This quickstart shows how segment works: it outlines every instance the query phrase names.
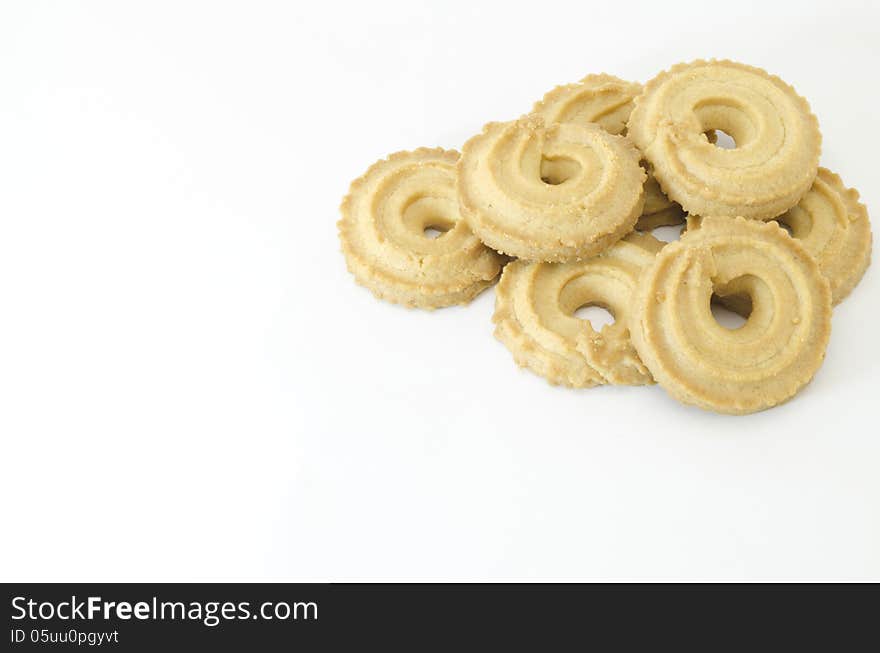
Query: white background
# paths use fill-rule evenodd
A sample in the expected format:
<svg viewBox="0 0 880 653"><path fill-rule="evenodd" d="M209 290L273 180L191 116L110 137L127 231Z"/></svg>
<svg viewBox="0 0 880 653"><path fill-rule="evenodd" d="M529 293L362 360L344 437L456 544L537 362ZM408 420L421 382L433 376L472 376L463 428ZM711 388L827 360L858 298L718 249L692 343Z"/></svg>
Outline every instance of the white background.
<svg viewBox="0 0 880 653"><path fill-rule="evenodd" d="M877 123L880 13L867 2L588 3L366 2L3 2L0 11L0 580L27 580L880 579L880 439L878 435L878 279L875 267L835 313L826 363L810 386L787 406L746 417L723 417L679 405L657 387L562 390L519 368L492 333L493 290L468 306L427 313L386 305L352 282L339 251L335 223L348 183L386 153L423 146L458 147L487 121L516 118L552 87L600 71L643 82L675 62L701 57L729 57L766 68L791 83L810 101L823 131L823 162L860 191L869 208L880 207Z"/></svg>

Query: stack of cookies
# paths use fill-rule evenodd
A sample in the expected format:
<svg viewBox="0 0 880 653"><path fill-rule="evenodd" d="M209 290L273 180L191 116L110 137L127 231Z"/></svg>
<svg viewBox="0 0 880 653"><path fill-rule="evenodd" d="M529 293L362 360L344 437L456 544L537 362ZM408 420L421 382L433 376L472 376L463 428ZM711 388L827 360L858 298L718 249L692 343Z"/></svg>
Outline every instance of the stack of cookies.
<svg viewBox="0 0 880 653"><path fill-rule="evenodd" d="M356 280L384 300L429 309L467 302L496 281L495 332L519 364L557 384L576 387L616 384L640 385L657 382L678 400L722 413L746 414L788 401L809 382L822 363L830 333L832 306L842 301L859 282L870 262L871 234L866 208L835 172L819 167L821 134L807 101L786 83L760 69L728 61L697 61L673 66L643 86L602 74L551 90L525 117L509 122L493 122L464 144L462 152L428 148L396 153L375 164L353 184L342 204L339 232L346 261ZM606 308L616 320L598 331L574 314L585 305ZM712 305L721 305L746 319L738 328L722 327L713 314ZM682 238L667 245L650 234L655 227L683 225ZM734 148L718 146L723 134L733 140Z"/></svg>

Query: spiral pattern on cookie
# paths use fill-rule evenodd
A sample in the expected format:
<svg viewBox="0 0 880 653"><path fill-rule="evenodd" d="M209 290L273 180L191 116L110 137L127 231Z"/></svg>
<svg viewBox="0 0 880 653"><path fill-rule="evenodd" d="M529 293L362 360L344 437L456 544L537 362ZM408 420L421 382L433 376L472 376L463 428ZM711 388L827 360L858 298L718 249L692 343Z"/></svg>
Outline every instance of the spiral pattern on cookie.
<svg viewBox="0 0 880 653"><path fill-rule="evenodd" d="M829 286L812 257L776 223L737 219L706 217L698 229L688 231L679 241L666 245L643 275L635 295L634 318L631 323L632 342L656 381L678 400L722 413L745 414L773 406L788 400L811 379L822 363L830 333L831 295ZM735 329L728 329L715 321L710 306L713 296L736 297L751 308L746 323Z"/></svg>
<svg viewBox="0 0 880 653"><path fill-rule="evenodd" d="M461 211L471 228L484 243L501 252L528 260L559 261L573 260L598 254L631 230L643 207L645 171L639 166L640 154L624 137L611 135L595 124L562 123L546 126L541 118L528 116L519 120L506 123L488 123L482 133L466 142L458 168L458 192Z"/></svg>
<svg viewBox="0 0 880 653"><path fill-rule="evenodd" d="M793 237L799 240L806 250L816 258L822 272L830 282L834 304L843 300L860 281L870 262L872 246L872 236L867 210L864 204L860 203L858 191L846 187L840 177L826 168L819 168L818 175L811 188L798 204L776 220L789 228Z"/></svg>
<svg viewBox="0 0 880 653"><path fill-rule="evenodd" d="M634 105L634 98L641 93L642 87L639 83L628 82L607 74L595 74L587 76L577 83L558 86L546 94L543 99L535 104L531 114L541 117L547 125L559 122L596 123L611 134L623 134ZM682 224L685 218L685 213L678 204L668 199L649 171L645 187L645 203L642 213L634 227L641 231L650 231L658 227Z"/></svg>
<svg viewBox="0 0 880 653"><path fill-rule="evenodd" d="M550 91L533 107L532 114L540 117L548 124L560 122L589 123L596 123L611 134L623 134L633 106L634 98L643 90L639 83L628 82L607 74L593 74L585 77L577 83L558 86Z"/></svg>
<svg viewBox="0 0 880 653"><path fill-rule="evenodd" d="M459 152L424 148L410 152L398 152L376 163L360 178L354 181L341 207L342 218L338 224L342 249L349 268L359 283L369 288L379 298L413 307L434 308L467 302L496 279L505 259L481 243L460 217L455 187L456 169ZM436 238L429 238L430 229L440 233Z"/></svg>
<svg viewBox="0 0 880 653"><path fill-rule="evenodd" d="M806 101L784 82L760 69L728 61L697 61L689 64L680 64L650 80L636 101L628 125L628 135L639 147L653 166L655 175L665 193L691 214L769 219L779 215L795 205L812 184L817 171L821 142L817 121ZM723 149L712 144L706 136L708 130L721 130L732 137L736 145L734 149Z"/></svg>
<svg viewBox="0 0 880 653"><path fill-rule="evenodd" d="M557 263L514 261L506 267L497 288L495 313L496 337L510 349L517 363L548 379L552 383L575 387L588 387L608 383L635 385L652 383L651 376L637 355L630 341L628 328L632 297L642 271L664 244L649 235L633 233L598 256L579 262ZM573 316L576 310L590 304L606 308L616 320L597 332L588 321Z"/></svg>

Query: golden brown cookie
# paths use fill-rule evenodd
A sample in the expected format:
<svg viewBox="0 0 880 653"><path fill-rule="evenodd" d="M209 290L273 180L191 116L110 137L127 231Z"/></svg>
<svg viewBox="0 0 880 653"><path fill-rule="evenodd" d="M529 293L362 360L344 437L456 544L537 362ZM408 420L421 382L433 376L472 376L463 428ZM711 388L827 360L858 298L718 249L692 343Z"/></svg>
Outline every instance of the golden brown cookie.
<svg viewBox="0 0 880 653"><path fill-rule="evenodd" d="M585 77L577 83L558 86L546 94L543 99L535 104L531 114L542 117L547 125L558 122L597 123L611 134L623 134L626 130L626 124L634 105L634 98L641 93L642 87L639 83L628 82L608 74L593 74ZM658 227L682 224L685 219L685 213L678 204L669 200L649 171L645 187L646 199L644 209L634 228L641 231L650 231Z"/></svg>
<svg viewBox="0 0 880 653"><path fill-rule="evenodd" d="M775 220L789 228L792 236L800 241L806 250L816 258L822 272L830 282L834 305L843 300L860 281L870 262L872 246L872 235L867 210L864 204L860 203L858 191L846 187L840 177L825 168L819 168L818 175L811 188L796 206Z"/></svg>
<svg viewBox="0 0 880 653"><path fill-rule="evenodd" d="M547 93L542 100L535 104L531 114L542 117L547 125L558 122L596 123L612 134L623 134L633 106L633 100L642 91L641 84L625 81L608 74L590 74L577 83L558 86Z"/></svg>
<svg viewBox="0 0 880 653"><path fill-rule="evenodd" d="M823 361L831 326L831 291L814 258L776 223L763 223L753 220L705 217L698 229L688 231L681 240L665 246L646 270L635 294L633 316L630 325L633 345L657 382L680 401L723 413L746 414L774 406L789 399L811 380ZM724 328L714 319L710 306L713 295L739 297L752 309L745 324L735 329Z"/></svg>
<svg viewBox="0 0 880 653"><path fill-rule="evenodd" d="M596 123L612 134L623 134L633 106L633 100L642 90L641 84L628 82L608 74L590 74L577 83L558 86L546 94L543 99L535 104L532 113L543 118L546 124L559 122ZM646 199L644 209L635 227L639 231L650 231L658 227L682 224L686 215L679 205L665 196L649 171L645 187Z"/></svg>
<svg viewBox="0 0 880 653"><path fill-rule="evenodd" d="M377 297L396 303L429 309L467 302L494 281L501 269L505 258L483 245L460 217L455 187L457 151L423 148L410 152L398 152L375 164L360 178L354 181L341 207L342 218L338 224L340 240L349 269L360 284L372 290ZM441 233L437 238L429 238L429 229Z"/></svg>
<svg viewBox="0 0 880 653"><path fill-rule="evenodd" d="M649 265L663 244L650 235L633 233L600 255L580 262L556 263L514 261L506 266L496 291L495 335L513 354L516 362L547 378L551 383L577 387L588 387L605 383L637 385L653 382L650 375L638 357L630 341L628 330L633 293L642 270ZM589 321L573 317L576 310L587 305L597 305L607 309L616 320L596 333Z"/></svg>
<svg viewBox="0 0 880 653"><path fill-rule="evenodd" d="M508 123L488 123L482 133L466 142L458 168L458 190L461 213L473 231L484 243L501 252L528 260L559 261L575 260L600 253L631 230L643 207L645 171L639 166L640 154L628 140L608 133L595 124L562 123L546 126L541 118L528 116Z"/></svg>
<svg viewBox="0 0 880 653"><path fill-rule="evenodd" d="M817 171L821 142L817 121L805 99L798 95L790 85L760 69L729 61L712 60L676 65L648 82L636 100L628 125L628 136L637 144L653 167L655 176L664 192L688 212L699 215L740 216L769 220L795 205L811 186ZM712 144L705 134L710 130L722 130L734 139L736 148L723 149Z"/></svg>

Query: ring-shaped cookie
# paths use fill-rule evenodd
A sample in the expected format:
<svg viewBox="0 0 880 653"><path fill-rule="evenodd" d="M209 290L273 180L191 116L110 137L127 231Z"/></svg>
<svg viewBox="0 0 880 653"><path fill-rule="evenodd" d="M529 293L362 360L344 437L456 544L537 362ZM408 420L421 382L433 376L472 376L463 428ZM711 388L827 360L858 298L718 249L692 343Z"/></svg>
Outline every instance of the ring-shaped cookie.
<svg viewBox="0 0 880 653"><path fill-rule="evenodd" d="M458 167L458 192L462 215L481 240L498 251L528 260L559 261L576 260L600 253L632 229L643 208L645 172L639 165L640 155L636 148L623 137L611 135L595 124L558 123L547 127L539 117L529 116L507 123L489 123L482 132L465 143Z"/></svg>
<svg viewBox="0 0 880 653"><path fill-rule="evenodd" d="M630 341L628 328L633 296L641 271L650 264L664 244L650 235L633 233L598 256L580 262L556 263L514 261L506 266L496 290L495 335L512 352L516 362L547 378L551 383L575 387L589 387L606 383L637 385L652 383L651 376L640 360ZM592 305L605 307L616 319L597 332L588 321L573 316L579 308Z"/></svg>
<svg viewBox="0 0 880 653"><path fill-rule="evenodd" d="M799 240L806 250L816 258L821 271L829 279L834 305L843 300L860 281L870 263L872 246L871 229L866 206L859 202L859 192L846 187L840 177L826 168L819 168L818 175L811 188L798 204L776 220L789 229L793 237Z"/></svg>
<svg viewBox="0 0 880 653"><path fill-rule="evenodd" d="M634 318L631 322L631 338L640 357L660 385L680 401L723 413L746 414L777 405L794 396L813 376L823 361L831 325L831 295L829 285L812 256L777 224L752 220L706 217L697 230L689 231L678 241L664 247L642 277L635 296ZM717 323L709 307L713 295L747 298L751 311L744 325L732 330Z"/></svg>
<svg viewBox="0 0 880 653"><path fill-rule="evenodd" d="M583 124L596 123L611 134L623 134L633 106L633 99L640 94L642 88L640 84L622 80L614 76L602 73L588 75L579 82L555 87L533 106L532 114L543 118L546 124L561 122L571 122Z"/></svg>
<svg viewBox="0 0 880 653"><path fill-rule="evenodd" d="M459 152L423 148L410 152L398 152L375 164L360 178L354 181L341 207L342 218L338 223L339 235L348 267L360 284L372 290L377 297L391 302L428 309L467 302L496 279L505 259L484 245L471 231L460 217L455 187L456 169ZM431 230L441 234L435 238L428 237Z"/></svg>
<svg viewBox="0 0 880 653"><path fill-rule="evenodd" d="M810 187L816 175L821 145L818 123L807 102L786 83L760 69L729 61L698 61L676 65L648 82L637 99L627 127L628 136L636 143L650 163L663 191L690 214L770 219L793 207ZM722 130L734 139L736 148L723 149L712 144L706 136L708 130Z"/></svg>
<svg viewBox="0 0 880 653"><path fill-rule="evenodd" d="M642 92L642 86L634 82L628 82L607 74L590 74L577 83L558 86L547 93L533 108L532 114L543 118L546 123L571 122L583 124L596 123L611 134L623 134L634 105L634 99ZM662 226L672 226L684 223L685 213L678 204L668 199L649 171L645 186L645 206L634 228L640 231L649 231Z"/></svg>

